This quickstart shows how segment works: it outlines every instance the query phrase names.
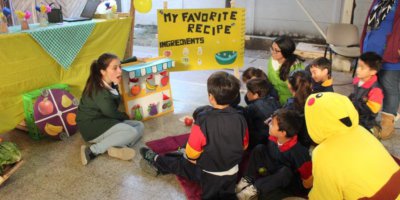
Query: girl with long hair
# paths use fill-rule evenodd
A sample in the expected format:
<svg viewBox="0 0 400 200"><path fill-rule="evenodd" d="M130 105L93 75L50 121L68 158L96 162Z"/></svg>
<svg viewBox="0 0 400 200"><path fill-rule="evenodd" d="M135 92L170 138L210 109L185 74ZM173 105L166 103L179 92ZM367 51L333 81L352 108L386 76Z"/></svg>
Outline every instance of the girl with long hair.
<svg viewBox="0 0 400 200"><path fill-rule="evenodd" d="M271 55L271 59L269 59L268 64L267 75L269 80L272 84L277 92L278 92L279 98L281 105L285 104L288 98L292 96L287 86L287 80L290 72L296 70L300 69L304 69L304 66L298 56L294 54L296 47L294 41L290 38L286 36L282 36L277 38L273 42L271 49L270 47Z"/></svg>
<svg viewBox="0 0 400 200"><path fill-rule="evenodd" d="M83 165L86 165L90 160L94 159L97 155L105 153L107 151L109 156L125 160L130 160L134 157L135 151L130 146L134 144L139 140L143 133L144 126L142 122L138 121L130 120L127 114L118 110L121 99L118 89L118 85L121 81L122 77L122 73L120 61L117 56L109 53L104 53L98 59L93 61L90 68L90 74L87 80L77 112L77 124L83 139L92 144L89 146L81 145L81 160Z"/></svg>
<svg viewBox="0 0 400 200"><path fill-rule="evenodd" d="M301 130L298 134L299 141L305 146L308 147L312 144L312 141L308 134L305 122L304 113L304 109L306 101L308 97L312 92L312 81L311 77L307 71L303 70L298 70L290 73L287 84L290 91L293 96L294 97L288 98L287 103L282 107L287 109L297 111L302 118L302 126Z"/></svg>

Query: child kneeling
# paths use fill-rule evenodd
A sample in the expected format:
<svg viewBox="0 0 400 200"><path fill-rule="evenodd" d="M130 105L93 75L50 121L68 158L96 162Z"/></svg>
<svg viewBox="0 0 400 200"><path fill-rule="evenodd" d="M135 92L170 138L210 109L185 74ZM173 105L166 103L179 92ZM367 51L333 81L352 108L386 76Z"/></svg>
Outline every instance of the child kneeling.
<svg viewBox="0 0 400 200"><path fill-rule="evenodd" d="M202 189L202 199L236 199L235 192L235 186L240 162L244 151L248 145L248 134L246 121L243 116L235 109L229 106L236 98L239 93L240 84L239 80L232 75L225 72L216 72L208 78L207 85L209 97L209 101L213 108L205 109L196 114L195 124L193 126L185 149L184 156L165 156L159 155L147 148L142 148L140 152L147 165L158 174L167 174L172 173L199 183Z"/></svg>

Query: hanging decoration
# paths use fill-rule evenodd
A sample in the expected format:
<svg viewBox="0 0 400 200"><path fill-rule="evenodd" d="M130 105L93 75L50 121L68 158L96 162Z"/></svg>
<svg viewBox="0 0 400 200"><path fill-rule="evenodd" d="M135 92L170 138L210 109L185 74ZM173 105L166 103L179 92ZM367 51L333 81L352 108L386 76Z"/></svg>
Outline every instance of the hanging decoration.
<svg viewBox="0 0 400 200"><path fill-rule="evenodd" d="M152 8L152 0L134 0L134 4L135 10L136 10L140 13L143 13L144 14L149 12Z"/></svg>

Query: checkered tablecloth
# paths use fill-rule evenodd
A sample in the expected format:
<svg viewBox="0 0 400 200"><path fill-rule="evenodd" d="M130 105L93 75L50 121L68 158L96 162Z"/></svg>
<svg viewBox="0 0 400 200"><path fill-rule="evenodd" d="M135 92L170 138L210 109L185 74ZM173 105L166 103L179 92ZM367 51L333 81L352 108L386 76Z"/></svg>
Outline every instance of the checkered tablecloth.
<svg viewBox="0 0 400 200"><path fill-rule="evenodd" d="M26 32L32 36L48 54L58 62L64 69L68 69L92 32L95 26L95 21L84 21L86 22L72 23L65 23L62 25L49 26L49 27L33 29Z"/></svg>

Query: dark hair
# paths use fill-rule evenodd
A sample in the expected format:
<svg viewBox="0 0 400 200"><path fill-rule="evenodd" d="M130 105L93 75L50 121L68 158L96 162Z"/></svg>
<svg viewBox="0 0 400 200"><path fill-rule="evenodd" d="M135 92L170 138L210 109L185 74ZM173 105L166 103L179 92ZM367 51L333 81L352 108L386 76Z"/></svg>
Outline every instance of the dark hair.
<svg viewBox="0 0 400 200"><path fill-rule="evenodd" d="M282 54L285 59L284 64L283 62L279 70L279 76L281 80L286 81L289 75L290 70L291 66L295 63L298 57L294 53L296 46L293 40L289 37L285 36L281 36L281 37L276 38L273 42L277 44L280 49Z"/></svg>
<svg viewBox="0 0 400 200"><path fill-rule="evenodd" d="M269 91L268 84L267 80L266 79L258 78L252 78L254 79L250 79L247 83L246 86L248 90L249 91L255 94L258 94L259 97L263 97L267 96Z"/></svg>
<svg viewBox="0 0 400 200"><path fill-rule="evenodd" d="M302 70L296 70L291 73L288 79L289 83L294 91L295 91L294 100L295 107L300 113L304 113L304 108L306 101L308 97L312 92L312 83L310 75L306 71Z"/></svg>
<svg viewBox="0 0 400 200"><path fill-rule="evenodd" d="M86 95L90 97L92 97L94 92L95 93L105 86L103 85L101 70L106 70L109 65L111 61L119 58L115 55L110 53L103 53L98 59L93 61L90 68L90 74L87 80L85 87L83 91L83 95L82 96Z"/></svg>
<svg viewBox="0 0 400 200"><path fill-rule="evenodd" d="M267 79L267 76L261 69L253 67L250 67L244 71L242 75L242 81L245 82L253 78L253 77L258 78Z"/></svg>
<svg viewBox="0 0 400 200"><path fill-rule="evenodd" d="M316 67L317 68L322 69L320 70L327 69L328 71L328 75L330 78L331 74L332 66L331 62L326 58L324 57L320 57L315 59L310 63L310 68Z"/></svg>
<svg viewBox="0 0 400 200"><path fill-rule="evenodd" d="M382 64L382 57L374 52L366 52L361 55L360 55L359 59L363 61L369 68L378 72L381 68Z"/></svg>
<svg viewBox="0 0 400 200"><path fill-rule="evenodd" d="M214 73L208 78L207 83L207 89L209 94L213 95L218 105L229 105L235 102L239 93L240 85L240 81L234 76L226 72L220 71Z"/></svg>
<svg viewBox="0 0 400 200"><path fill-rule="evenodd" d="M285 109L278 109L272 114L271 118L276 118L276 119L278 123L279 131L286 131L286 136L287 138L291 138L298 134L301 128L301 123L298 122L302 119L300 115L297 111Z"/></svg>

